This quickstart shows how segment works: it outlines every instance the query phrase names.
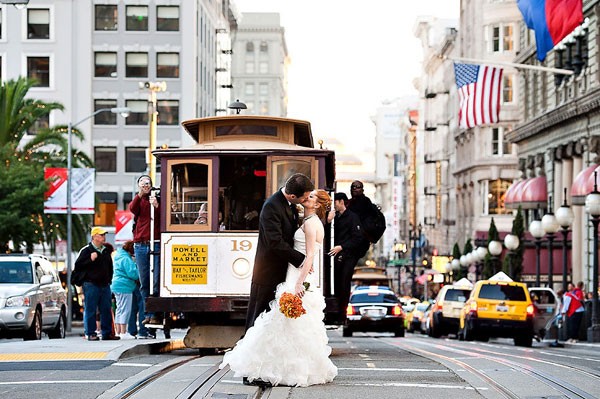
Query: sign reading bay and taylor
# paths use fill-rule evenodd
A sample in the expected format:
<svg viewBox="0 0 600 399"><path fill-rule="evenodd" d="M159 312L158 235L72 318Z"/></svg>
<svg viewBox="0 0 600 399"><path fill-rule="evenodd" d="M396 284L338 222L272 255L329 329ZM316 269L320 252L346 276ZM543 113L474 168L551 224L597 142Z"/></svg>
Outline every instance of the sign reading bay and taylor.
<svg viewBox="0 0 600 399"><path fill-rule="evenodd" d="M207 284L208 247L208 245L187 245L172 245L172 284Z"/></svg>

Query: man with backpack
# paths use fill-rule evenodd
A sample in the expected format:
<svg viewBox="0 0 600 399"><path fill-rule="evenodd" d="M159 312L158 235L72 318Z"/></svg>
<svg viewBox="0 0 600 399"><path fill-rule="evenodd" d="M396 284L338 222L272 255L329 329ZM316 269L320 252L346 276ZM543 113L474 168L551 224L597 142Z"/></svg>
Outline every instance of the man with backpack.
<svg viewBox="0 0 600 399"><path fill-rule="evenodd" d="M359 248L359 258L364 256L368 250L371 243L375 243L381 238L386 227L385 218L378 206L372 203L370 199L364 195L364 186L361 181L355 180L351 185L351 198L348 202L347 208L356 213L359 217L364 238Z"/></svg>

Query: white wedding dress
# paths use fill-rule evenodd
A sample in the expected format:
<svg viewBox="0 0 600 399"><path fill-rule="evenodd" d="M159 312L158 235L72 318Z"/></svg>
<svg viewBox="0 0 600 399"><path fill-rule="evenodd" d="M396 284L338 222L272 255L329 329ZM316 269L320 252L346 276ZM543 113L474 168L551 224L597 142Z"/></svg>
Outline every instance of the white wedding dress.
<svg viewBox="0 0 600 399"><path fill-rule="evenodd" d="M293 292L300 270L289 264L285 282L277 286L276 299L270 303L270 310L261 314L256 320L254 324L232 350L226 353L220 366L222 368L228 364L236 377L246 377L251 381L257 379L270 382L274 386L278 385L293 386L306 386L331 382L337 376L337 368L329 358L331 351L323 320L324 316L325 301L316 278L318 268L322 255L322 246L317 243L318 249L315 255L315 272L308 275L306 280L311 284L302 299L306 314L296 319L287 318L280 312L278 302L282 292ZM294 235L294 248L305 254L305 238L303 230L299 228Z"/></svg>

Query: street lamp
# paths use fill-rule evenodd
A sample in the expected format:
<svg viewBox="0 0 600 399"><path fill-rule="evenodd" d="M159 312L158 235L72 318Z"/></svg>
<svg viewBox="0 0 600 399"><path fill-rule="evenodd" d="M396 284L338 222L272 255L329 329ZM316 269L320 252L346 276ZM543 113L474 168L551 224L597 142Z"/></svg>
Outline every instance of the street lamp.
<svg viewBox="0 0 600 399"><path fill-rule="evenodd" d="M502 250L502 245L501 241L493 240L489 242L488 246L488 250L491 256L492 256L493 268L493 274L494 276L497 272L496 264L498 261L498 256L501 254Z"/></svg>
<svg viewBox="0 0 600 399"><path fill-rule="evenodd" d="M158 82L139 82L140 89L145 89L149 91L149 96L148 113L150 118L149 123L150 128L149 137L149 148L148 157L149 161L148 166L148 174L150 177L152 182L156 182L155 176L156 172L156 158L152 156L152 151L154 151L156 147L157 124L158 120L157 99L157 93L166 91L168 85L163 81Z"/></svg>
<svg viewBox="0 0 600 399"><path fill-rule="evenodd" d="M550 288L553 288L553 242L555 234L561 228L557 220L552 211L552 196L549 196L549 204L548 213L543 216L541 223L542 223L542 227L547 236L548 242L548 282L547 286Z"/></svg>
<svg viewBox="0 0 600 399"><path fill-rule="evenodd" d="M598 302L598 247L599 243L598 236L598 228L600 221L600 193L597 189L597 172L594 170L594 188L592 192L586 196L585 203L585 210L591 217L593 228L593 268L592 305L592 325L588 328L587 335L587 342L600 342L600 326L598 323L600 319L598 312L599 311Z"/></svg>
<svg viewBox="0 0 600 399"><path fill-rule="evenodd" d="M68 296L68 313L66 330L70 332L72 324L72 304L73 294L71 288L72 254L72 170L72 129L91 118L103 112L111 112L116 114L120 114L124 117L128 116L131 111L127 108L100 108L90 115L75 123L68 122L67 170L68 168L67 177L67 247L66 251L67 257L67 276Z"/></svg>
<svg viewBox="0 0 600 399"><path fill-rule="evenodd" d="M418 245L418 241L420 238L422 229L422 225L419 223L416 231L411 231L413 241L412 256L413 265L412 270L412 280L411 293L414 298L416 291L416 262Z"/></svg>
<svg viewBox="0 0 600 399"><path fill-rule="evenodd" d="M539 287L541 283L540 280L540 268L541 246L541 240L544 235L544 231L542 227L542 222L539 220L533 220L529 226L529 232L535 239L534 243L536 248L536 286Z"/></svg>
<svg viewBox="0 0 600 399"><path fill-rule="evenodd" d="M574 215L572 210L567 203L567 190L568 189L564 188L563 205L557 209L556 213L556 217L557 221L562 228L563 239L562 246L563 251L562 254L563 259L562 282L562 288L564 292L567 292L567 258L568 240L567 242L568 237L569 229L574 220Z"/></svg>
<svg viewBox="0 0 600 399"><path fill-rule="evenodd" d="M513 234L507 234L504 239L504 244L508 250L512 252L516 251L519 246L520 242L518 236ZM513 274L513 267L512 256L509 260L509 277L514 280L515 276Z"/></svg>

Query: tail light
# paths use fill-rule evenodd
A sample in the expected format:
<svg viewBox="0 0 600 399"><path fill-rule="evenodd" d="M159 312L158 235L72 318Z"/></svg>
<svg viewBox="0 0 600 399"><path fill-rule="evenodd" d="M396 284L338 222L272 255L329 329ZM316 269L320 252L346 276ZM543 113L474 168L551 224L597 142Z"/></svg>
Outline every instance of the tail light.
<svg viewBox="0 0 600 399"><path fill-rule="evenodd" d="M443 310L443 301L441 300L437 302L433 305L432 311L433 309L434 313L435 311L439 311Z"/></svg>
<svg viewBox="0 0 600 399"><path fill-rule="evenodd" d="M346 311L347 315L353 315L357 314L357 313L355 309L352 305L348 305Z"/></svg>
<svg viewBox="0 0 600 399"><path fill-rule="evenodd" d="M399 316L403 315L403 313L402 309L399 305L395 305L392 309L392 314L395 316Z"/></svg>
<svg viewBox="0 0 600 399"><path fill-rule="evenodd" d="M468 312L472 315L470 316L477 316L478 306L476 301L471 301L469 304Z"/></svg>
<svg viewBox="0 0 600 399"><path fill-rule="evenodd" d="M527 315L527 317L533 317L535 313L535 306L533 304L529 304L526 309Z"/></svg>

